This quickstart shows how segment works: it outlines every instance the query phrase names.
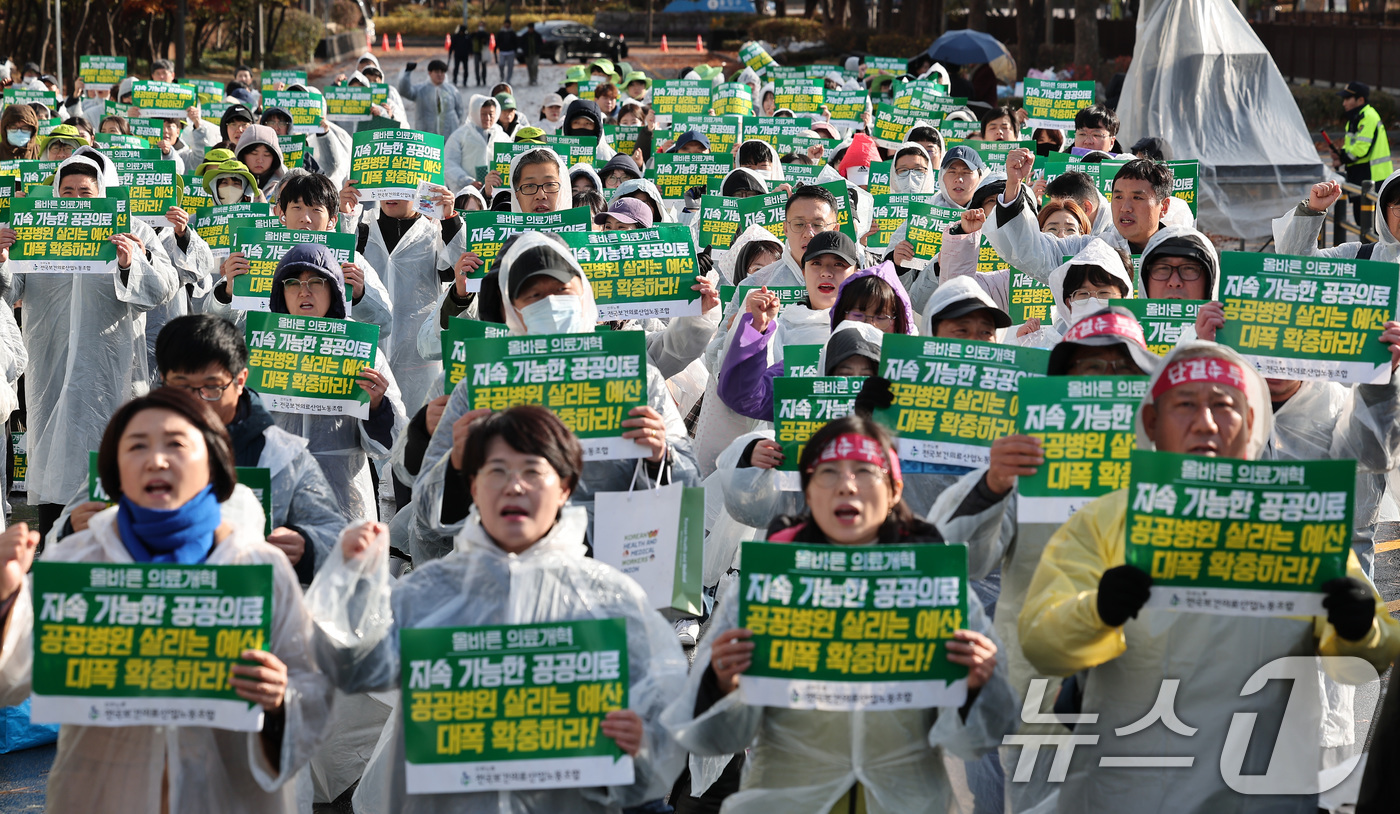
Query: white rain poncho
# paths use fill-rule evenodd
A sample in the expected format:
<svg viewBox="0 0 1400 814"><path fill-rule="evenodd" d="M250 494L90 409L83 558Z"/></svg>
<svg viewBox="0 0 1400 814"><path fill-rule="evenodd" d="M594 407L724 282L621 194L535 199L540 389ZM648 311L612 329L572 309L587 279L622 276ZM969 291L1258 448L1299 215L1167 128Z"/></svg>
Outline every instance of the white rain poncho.
<svg viewBox="0 0 1400 814"><path fill-rule="evenodd" d="M234 527L231 535L215 545L205 562L211 565L272 565L273 580L272 630L269 650L288 665L288 687L284 699L285 723L279 766L269 765L258 734L191 726L110 728L64 725L60 731L58 750L46 787L48 812L177 812L196 811L209 814L293 814L298 811L297 777L324 735L332 685L316 666L313 645L314 628L296 577L282 552L262 540L263 516L256 497L241 484L221 507L224 521ZM34 622L28 580L12 609L0 655L0 704L17 704L30 693ZM46 561L131 564L133 560L119 536L116 506L93 516L88 529L70 536L44 553Z"/></svg>
<svg viewBox="0 0 1400 814"><path fill-rule="evenodd" d="M1325 175L1313 138L1273 58L1234 3L1224 0L1159 1L1145 4L1139 13L1134 54L1117 108L1121 123L1119 138L1125 145L1147 136L1163 137L1177 155L1200 159L1199 208L1202 221L1212 233L1249 238L1266 236L1273 214L1307 196L1307 188Z"/></svg>
<svg viewBox="0 0 1400 814"><path fill-rule="evenodd" d="M1095 609L1101 573L1123 563L1128 496L1125 488L1087 504L1053 535L1042 555L1018 621L1023 652L1033 667L1045 674L1063 676L1087 670L1081 711L1098 715L1096 721L1077 724L1073 735L1099 738L1076 747L1059 794L1060 812L1275 812L1311 814L1318 808L1315 796L1245 796L1226 787L1220 759L1236 711L1317 704L1316 686L1301 687L1290 699L1291 681L1270 681L1242 700L1241 691L1259 668L1283 656L1356 656L1382 669L1400 652L1400 624L1389 617L1377 595L1378 612L1369 635L1354 643L1340 638L1324 617L1248 617L1143 609L1120 628L1105 627ZM1177 345L1150 380L1143 404L1150 403L1153 383L1177 360L1202 355L1229 360L1245 370L1247 403L1254 416L1244 458L1254 461L1264 449L1273 427L1268 390L1262 377L1235 351L1213 343L1193 341ZM1153 770L1099 765L1102 756L1197 755L1193 766ZM1172 704L1175 717L1195 731L1188 737L1148 717L1167 678L1178 679ZM1271 750L1251 750L1240 769L1242 774L1262 774ZM1137 420L1137 449L1151 449L1139 409ZM1365 579L1354 556L1348 552L1348 576ZM1142 721L1152 724L1144 730L1118 735L1114 731Z"/></svg>
<svg viewBox="0 0 1400 814"><path fill-rule="evenodd" d="M541 147L536 149L527 150L512 157L509 167L509 174L513 185L519 177L517 170L520 163L525 157L544 152L552 156L559 168L559 176L561 188L553 211L563 211L573 208L572 189L569 179L570 172L564 159L549 147ZM523 212L519 195L511 194L511 212ZM602 186L600 182L597 187L601 192ZM596 171L593 175L597 182ZM451 259L455 262L456 256Z"/></svg>
<svg viewBox="0 0 1400 814"><path fill-rule="evenodd" d="M438 85L429 80L414 85L411 73L404 69L400 74L396 87L402 99L412 99L415 104L412 129L427 133L433 133L446 137L459 128L464 111L459 90L451 81Z"/></svg>
<svg viewBox="0 0 1400 814"><path fill-rule="evenodd" d="M494 814L541 814L551 812L602 814L663 797L683 766L683 753L659 724L660 713L685 683L686 662L672 627L650 605L643 590L632 580L606 564L585 557L586 513L578 506L566 506L551 531L522 554L507 554L489 538L474 510L456 537L454 550L441 559L419 565L407 577L391 585L381 537L376 555L346 563L338 547L307 595L307 603L326 636L324 664L343 692L397 689L400 680L399 633L402 629L538 623L586 619L624 618L628 626L629 706L644 720L645 732L634 785L560 790L417 795L405 794L402 711L395 711L355 796L357 811L417 814L490 812Z"/></svg>
<svg viewBox="0 0 1400 814"><path fill-rule="evenodd" d="M725 814L810 814L827 812L859 782L865 793L864 809L872 814L937 814L951 810L953 787L944 770L944 756L972 761L993 750L1013 727L1019 704L1006 681L1004 663L999 659L993 675L970 705L965 722L956 709L920 709L873 712L836 712L748 706L740 701L738 692L724 696L697 717L694 710L711 660L712 645L718 635L738 627L738 597L722 595L706 636L697 648L694 665L683 691L666 709L662 719L682 747L697 756L726 756L749 750L740 790L724 802ZM966 627L992 637L991 626L974 591L968 591L970 618Z"/></svg>
<svg viewBox="0 0 1400 814"><path fill-rule="evenodd" d="M1358 242L1348 242L1320 250L1317 245L1320 230L1324 225L1326 213L1313 214L1304 202L1293 207L1282 216L1273 220L1273 234L1278 253L1351 259L1356 257L1363 246L1372 245L1370 260L1400 263L1400 241L1391 231L1384 211L1378 206L1375 224L1378 240L1377 244L1365 244ZM1387 190L1400 179L1399 169L1385 179L1376 190L1379 201L1387 198Z"/></svg>
<svg viewBox="0 0 1400 814"><path fill-rule="evenodd" d="M146 313L146 333L148 369L153 374L153 383L157 369L155 359L155 343L161 329L172 319L197 312L196 303L209 295L217 276L218 263L208 245L192 227L187 229L184 249L172 228L162 226L158 234L176 272L179 286L176 295L168 302L151 310Z"/></svg>
<svg viewBox="0 0 1400 814"><path fill-rule="evenodd" d="M890 194L935 194L938 190L938 177L940 173L932 164L931 159L923 145L911 142L905 142L900 145L896 152L891 164L890 189ZM924 178L921 184L915 185L910 177L902 177L894 171L893 166L898 163L899 158L906 154L916 154L923 157L928 164L928 168L924 173Z"/></svg>
<svg viewBox="0 0 1400 814"><path fill-rule="evenodd" d="M715 267L720 271L725 284L732 284L741 271L746 278L748 269L736 269L737 259L745 247L754 242L768 244L776 254L786 250L783 242L762 225L752 224L735 238L729 249L714 251ZM727 311L730 303L720 303ZM726 329L730 319L723 322Z"/></svg>
<svg viewBox="0 0 1400 814"><path fill-rule="evenodd" d="M112 271L98 274L14 274L9 263L0 264L0 288L9 304L24 301L24 339L30 362L25 379L29 451L28 500L34 503L63 504L88 482L88 452L98 449L108 417L122 404L146 390L149 381L144 312L165 304L177 294L178 276L159 238L148 225L133 219L130 232L145 245L148 255L136 252L124 284L114 262ZM107 172L88 157L74 156L62 163L55 175L55 195L65 165L82 164L98 169L100 190L106 190L115 171Z"/></svg>
<svg viewBox="0 0 1400 814"><path fill-rule="evenodd" d="M468 104L468 118L447 139L444 149L444 176L446 185L450 188L457 189L473 181L485 181L484 177L477 179L477 168L487 166L489 172L493 159L493 145L497 143L507 143L511 140L494 122L490 129L484 131L480 126L480 109L489 100L494 105L499 106L493 97L473 93Z"/></svg>
<svg viewBox="0 0 1400 814"><path fill-rule="evenodd" d="M603 491L628 491L636 475L639 488L653 488L667 482L698 486L700 479L690 439L663 379L653 366L647 365L647 404L659 413L665 423L670 461L654 478L647 470L649 466L640 460L601 460L585 462L579 484L572 497L572 504L586 508L591 521L593 506L593 493ZM422 553L426 559L443 550L445 541L461 529L463 520L445 524L442 519L445 480L460 477L451 466L452 424L469 411L468 388L460 387L454 390L429 444L413 487L415 526L412 537L420 548L412 553L416 563ZM527 333L517 311L509 303L509 279L514 260L527 250L543 247L558 253L560 264L576 271L584 281L582 298L584 316L590 324L596 322L597 310L586 274L562 243L540 232L526 232L519 236L509 251L499 258L501 286L507 324L513 336Z"/></svg>
<svg viewBox="0 0 1400 814"><path fill-rule="evenodd" d="M612 200L640 192L645 194L652 204L655 213L659 212L660 220L654 220L654 223L674 223L678 222L676 215L672 208L666 205L658 189L653 181L643 178L632 178L624 181L618 186L613 194Z"/></svg>
<svg viewBox="0 0 1400 814"><path fill-rule="evenodd" d="M319 168L319 172L331 179L337 189L341 188L349 175L353 145L353 136L343 128L327 119L324 123L327 132L319 132L308 135L306 141Z"/></svg>
<svg viewBox="0 0 1400 814"><path fill-rule="evenodd" d="M1056 268L1051 274L1047 283L1051 290L1054 303L1054 327L1062 335L1076 319L1072 317L1073 306L1064 300L1064 283L1070 269L1076 266L1092 266L1102 271L1126 288L1126 294L1122 298L1134 298L1136 289L1134 281L1121 256L1103 240L1094 240L1073 257ZM1099 301L1089 305L1081 305L1080 313L1090 313L1106 306L1107 302ZM1009 279L1009 270L1005 276Z"/></svg>

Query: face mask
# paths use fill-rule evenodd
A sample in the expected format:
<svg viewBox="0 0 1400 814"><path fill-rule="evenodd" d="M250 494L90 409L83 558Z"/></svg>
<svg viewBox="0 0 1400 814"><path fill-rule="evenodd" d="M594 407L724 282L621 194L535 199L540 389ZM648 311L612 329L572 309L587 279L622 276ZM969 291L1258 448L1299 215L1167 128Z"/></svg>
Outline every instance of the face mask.
<svg viewBox="0 0 1400 814"><path fill-rule="evenodd" d="M555 295L547 297L520 310L520 315L528 333L533 335L546 334L579 333L591 331L594 326L587 324L584 316L581 296L573 295Z"/></svg>
<svg viewBox="0 0 1400 814"><path fill-rule="evenodd" d="M8 130L6 134L7 142L13 146L20 148L25 147L31 140L32 134L26 130L18 129Z"/></svg>
<svg viewBox="0 0 1400 814"><path fill-rule="evenodd" d="M924 171L912 170L907 170L900 173L896 173L896 178L899 180L901 188L906 191L915 191L922 190L928 177L928 173Z"/></svg>
<svg viewBox="0 0 1400 814"><path fill-rule="evenodd" d="M1094 313L1108 306L1108 301L1092 297L1086 300L1071 302L1070 305L1071 323L1076 322L1083 317L1089 314Z"/></svg>
<svg viewBox="0 0 1400 814"><path fill-rule="evenodd" d="M226 205L238 202L243 198L243 187L226 186L217 188L219 202Z"/></svg>

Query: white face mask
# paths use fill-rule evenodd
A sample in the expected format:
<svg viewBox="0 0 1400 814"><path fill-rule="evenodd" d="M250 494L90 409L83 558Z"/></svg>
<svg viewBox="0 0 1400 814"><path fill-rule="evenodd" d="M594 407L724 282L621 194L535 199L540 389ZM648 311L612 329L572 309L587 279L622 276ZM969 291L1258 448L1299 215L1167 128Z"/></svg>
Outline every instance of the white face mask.
<svg viewBox="0 0 1400 814"><path fill-rule="evenodd" d="M1101 310L1105 308L1109 305L1108 301L1092 297L1085 300L1070 302L1071 323L1075 322L1087 315Z"/></svg>
<svg viewBox="0 0 1400 814"><path fill-rule="evenodd" d="M532 335L546 334L583 333L593 330L594 325L588 324L584 316L581 296L565 294L550 296L525 307L518 312L528 333Z"/></svg>
<svg viewBox="0 0 1400 814"><path fill-rule="evenodd" d="M222 186L217 189L217 196L221 204L232 204L240 201L243 197L244 191L242 186L237 187L231 186Z"/></svg>
<svg viewBox="0 0 1400 814"><path fill-rule="evenodd" d="M894 182L892 186L892 192L897 191L903 193L922 191L928 177L928 172L917 170L908 170L901 173L895 173Z"/></svg>

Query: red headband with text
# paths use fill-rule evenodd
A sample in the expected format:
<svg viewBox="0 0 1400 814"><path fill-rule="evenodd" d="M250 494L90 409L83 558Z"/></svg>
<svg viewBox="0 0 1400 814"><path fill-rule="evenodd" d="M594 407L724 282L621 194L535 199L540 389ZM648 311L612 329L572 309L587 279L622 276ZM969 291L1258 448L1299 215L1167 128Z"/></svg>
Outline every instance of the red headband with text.
<svg viewBox="0 0 1400 814"><path fill-rule="evenodd" d="M1151 394L1154 400L1167 390L1181 385L1202 382L1213 383L1234 388L1247 395L1245 371L1241 366L1231 361L1215 357L1198 357L1171 362L1165 369L1152 387Z"/></svg>
<svg viewBox="0 0 1400 814"><path fill-rule="evenodd" d="M813 465L832 461L849 460L869 463L889 471L895 483L902 483L902 472L897 456L893 450L886 452L877 440L855 433L844 433L832 440L822 451Z"/></svg>

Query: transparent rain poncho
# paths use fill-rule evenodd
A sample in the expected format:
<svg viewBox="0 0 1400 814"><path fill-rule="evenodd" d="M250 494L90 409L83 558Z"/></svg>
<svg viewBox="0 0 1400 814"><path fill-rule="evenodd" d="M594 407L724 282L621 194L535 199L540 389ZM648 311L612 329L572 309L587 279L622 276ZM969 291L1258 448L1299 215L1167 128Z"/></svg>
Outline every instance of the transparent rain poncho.
<svg viewBox="0 0 1400 814"><path fill-rule="evenodd" d="M635 759L636 783L626 786L520 792L409 795L405 793L402 713L395 711L356 793L356 810L410 814L491 812L495 814L552 814L556 812L612 812L665 796L683 766L683 752L659 723L662 710L682 689L687 665L672 626L651 608L641 587L611 567L585 557L586 514L580 507L566 507L547 535L521 554L506 553L489 538L475 512L467 519L450 555L421 565L399 582L390 581L381 537L371 555L345 562L339 546L308 592L307 603L324 633L321 662L343 692L396 689L400 680L399 630L412 628L515 624L584 619L623 618L628 622L629 707L642 717L645 728L642 750Z"/></svg>
<svg viewBox="0 0 1400 814"><path fill-rule="evenodd" d="M269 764L259 734L198 727L91 727L68 725L61 727L57 753L46 787L48 812L207 812L211 814L293 814L298 811L297 778L323 737L332 695L330 680L316 666L312 643L315 630L297 579L282 552L262 540L263 514L252 492L240 485L222 506L223 520L234 527L231 535L214 546L206 561L210 565L272 564L273 568L272 633L269 650L288 665L288 687L284 699L285 723L279 766ZM0 656L0 705L18 704L30 691L34 623L29 584L25 583L11 612ZM132 563L130 555L119 537L116 506L94 515L87 530L73 534L45 552L46 561ZM169 804L162 809L163 791Z"/></svg>

